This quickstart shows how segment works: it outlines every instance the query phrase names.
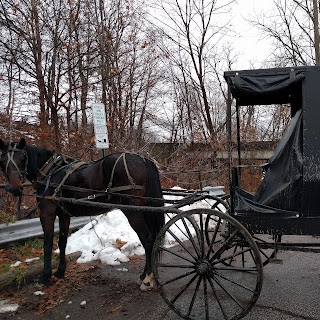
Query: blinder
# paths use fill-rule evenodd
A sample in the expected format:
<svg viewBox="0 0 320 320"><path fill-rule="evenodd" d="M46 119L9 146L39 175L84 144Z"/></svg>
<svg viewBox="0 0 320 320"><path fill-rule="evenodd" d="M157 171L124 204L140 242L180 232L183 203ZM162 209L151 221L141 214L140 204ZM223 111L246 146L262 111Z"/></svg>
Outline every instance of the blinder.
<svg viewBox="0 0 320 320"><path fill-rule="evenodd" d="M5 164L3 164L3 170L6 176L8 176L8 168L11 162L11 164L16 168L15 172L16 171L20 173L22 178L22 182L25 182L27 173L28 160L28 156L27 152L23 149L21 149L17 148L17 144L12 145L10 142L7 151L1 153L1 155L7 154L7 160ZM25 163L25 165L24 170L21 170L18 166L14 158L14 154L18 152L22 152L24 157Z"/></svg>

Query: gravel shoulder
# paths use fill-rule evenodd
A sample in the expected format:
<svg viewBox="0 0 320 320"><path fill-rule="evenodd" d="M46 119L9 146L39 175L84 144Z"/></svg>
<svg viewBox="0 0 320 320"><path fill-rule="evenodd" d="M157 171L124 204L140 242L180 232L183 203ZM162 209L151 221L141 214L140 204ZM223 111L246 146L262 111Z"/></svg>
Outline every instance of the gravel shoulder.
<svg viewBox="0 0 320 320"><path fill-rule="evenodd" d="M92 320L101 319L111 319L116 320L125 318L136 319L169 319L168 313L172 313L163 301L158 291L141 292L137 283L140 274L144 263L144 257L134 256L129 262L116 266L110 266L99 263L77 264L73 261L69 261L65 280L54 279L48 288L39 284L39 276L43 266L38 265L38 272L30 274L25 285L18 289L15 284L2 289L0 295L0 301L7 300L11 304L19 304L18 310L12 312L0 313L0 318L4 320L11 319L18 319L22 320L39 319L43 320L80 319Z"/></svg>

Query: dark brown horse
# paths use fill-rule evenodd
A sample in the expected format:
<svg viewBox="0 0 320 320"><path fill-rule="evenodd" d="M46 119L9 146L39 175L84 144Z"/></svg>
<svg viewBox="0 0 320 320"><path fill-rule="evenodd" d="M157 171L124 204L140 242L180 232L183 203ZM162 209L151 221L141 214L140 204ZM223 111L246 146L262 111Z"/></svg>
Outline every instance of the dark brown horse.
<svg viewBox="0 0 320 320"><path fill-rule="evenodd" d="M46 149L26 144L26 140L22 138L18 143L6 143L0 139L0 148L1 152L0 165L7 179L9 186L9 191L15 196L21 195L23 191L23 183L26 178L32 183L35 189L40 215L40 219L44 234L44 266L42 281L47 284L52 274L52 267L51 262L54 231L54 222L57 215L59 219L59 241L60 259L58 268L54 275L58 278L64 278L66 267L65 252L71 216L95 215L104 213L109 210L99 204L111 203L119 205L133 229L137 234L145 250L146 258L144 272L140 277L142 290L150 290L153 286L153 277L151 267L151 257L153 245L157 234L164 224L164 212L158 209L151 212L144 210L144 206L163 206L161 185L157 168L153 161L132 153L114 153L92 163L85 163L69 158ZM75 202L74 199L78 199L81 203Z"/></svg>

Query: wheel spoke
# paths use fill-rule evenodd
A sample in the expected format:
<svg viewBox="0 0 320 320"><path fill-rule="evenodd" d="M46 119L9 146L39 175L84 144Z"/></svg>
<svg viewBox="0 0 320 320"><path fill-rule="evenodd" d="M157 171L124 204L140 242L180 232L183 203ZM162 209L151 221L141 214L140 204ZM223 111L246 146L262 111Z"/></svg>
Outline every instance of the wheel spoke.
<svg viewBox="0 0 320 320"><path fill-rule="evenodd" d="M189 237L190 242L191 242L193 247L197 253L198 257L201 255L200 251L195 242L191 233L190 232L190 231L186 223L184 218L181 219L184 225ZM193 222L192 224L194 228L196 233L197 233L197 226L194 226Z"/></svg>
<svg viewBox="0 0 320 320"><path fill-rule="evenodd" d="M182 255L178 253L173 251L168 248L161 246L158 248L163 251L165 251L177 257L189 262L194 265L195 263L195 261L193 261L185 256Z"/></svg>
<svg viewBox="0 0 320 320"><path fill-rule="evenodd" d="M209 308L208 301L207 286L206 277L203 277L203 287L204 293L205 310L206 319L209 320Z"/></svg>
<svg viewBox="0 0 320 320"><path fill-rule="evenodd" d="M189 280L189 281L181 290L171 301L172 304L174 304L181 296L186 290L194 281L198 276L197 274L193 277Z"/></svg>
<svg viewBox="0 0 320 320"><path fill-rule="evenodd" d="M223 258L218 259L211 263L211 265L215 265L219 263L223 262L229 259L232 259L232 262L237 256L241 255L243 256L245 252L251 251L251 248L248 248L244 249L235 253L234 251L232 254L231 254L227 256L221 257ZM244 265L243 266L244 268Z"/></svg>
<svg viewBox="0 0 320 320"><path fill-rule="evenodd" d="M204 215L200 214L200 219L199 217L200 223L200 239L198 240L202 241L198 244L200 245L202 250L201 251L201 257L204 257L205 256L204 251L204 236L205 232L204 234L203 223L203 216Z"/></svg>
<svg viewBox="0 0 320 320"><path fill-rule="evenodd" d="M233 301L243 310L244 310L244 308L242 304L227 290L226 289L219 280L215 277L214 279L213 277L213 281L215 281L219 286Z"/></svg>
<svg viewBox="0 0 320 320"><path fill-rule="evenodd" d="M156 265L159 267L166 268L180 268L189 269L193 268L194 270L194 266L190 265L173 264L159 262L158 261Z"/></svg>
<svg viewBox="0 0 320 320"><path fill-rule="evenodd" d="M255 267L245 267L225 266L217 267L215 267L215 270L228 271L246 272L252 272L250 273L257 271L257 268Z"/></svg>
<svg viewBox="0 0 320 320"><path fill-rule="evenodd" d="M216 224L214 232L212 237L211 240L209 238L206 240L210 240L210 243L209 246L206 258L208 259L210 255L210 253L214 253L213 246L217 243L216 241L216 237L221 224L221 218L219 218L217 223Z"/></svg>
<svg viewBox="0 0 320 320"><path fill-rule="evenodd" d="M180 239L169 229L168 228L168 232L178 243L179 244L183 247L186 252L188 252L191 257L196 260L199 257L195 257L194 255Z"/></svg>
<svg viewBox="0 0 320 320"><path fill-rule="evenodd" d="M200 276L196 285L196 287L192 296L192 297L188 311L187 315L190 316L191 312L195 302L197 294L198 294L199 287L201 282L201 278Z"/></svg>
<svg viewBox="0 0 320 320"><path fill-rule="evenodd" d="M214 296L219 305L221 311L223 315L225 320L227 320L228 319L225 311L223 306L220 301L220 299L219 299L213 284L212 279L211 277L208 277L208 280L212 290Z"/></svg>
<svg viewBox="0 0 320 320"><path fill-rule="evenodd" d="M186 273L171 279L166 281L162 283L161 282L161 286L165 286L165 285L169 284L178 280L180 280L193 274L197 271L194 270L190 272L188 272Z"/></svg>
<svg viewBox="0 0 320 320"><path fill-rule="evenodd" d="M221 255L226 249L229 244L237 234L238 232L236 229L226 240L223 244L213 255L210 259L211 264L212 263L216 257L220 257Z"/></svg>
<svg viewBox="0 0 320 320"><path fill-rule="evenodd" d="M234 254L237 252L238 244L236 244L233 251L232 255L227 258L226 260L230 258L229 265L231 265L234 260L234 259L237 255L238 254ZM223 260L222 258L221 261Z"/></svg>
<svg viewBox="0 0 320 320"><path fill-rule="evenodd" d="M224 276L218 272L215 271L214 273L216 277L217 276L241 288L251 292L253 293L254 291L253 289L249 288L248 287L241 284ZM215 276L214 280L220 285L217 280ZM239 270L238 270L236 271L241 271Z"/></svg>

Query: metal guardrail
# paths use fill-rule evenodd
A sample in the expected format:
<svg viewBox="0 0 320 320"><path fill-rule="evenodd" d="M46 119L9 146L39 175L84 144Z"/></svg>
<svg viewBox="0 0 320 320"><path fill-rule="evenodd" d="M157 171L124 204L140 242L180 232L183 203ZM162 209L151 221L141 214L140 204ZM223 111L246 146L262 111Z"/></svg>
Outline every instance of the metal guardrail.
<svg viewBox="0 0 320 320"><path fill-rule="evenodd" d="M0 224L0 247L4 247L12 243L18 242L37 237L41 237L43 234L43 232L39 217L32 219L18 221L14 223L4 224ZM87 216L85 217L72 217L70 224L70 230L78 229L79 228L90 222L93 218ZM54 228L57 233L59 229L59 218L57 218L55 222Z"/></svg>

